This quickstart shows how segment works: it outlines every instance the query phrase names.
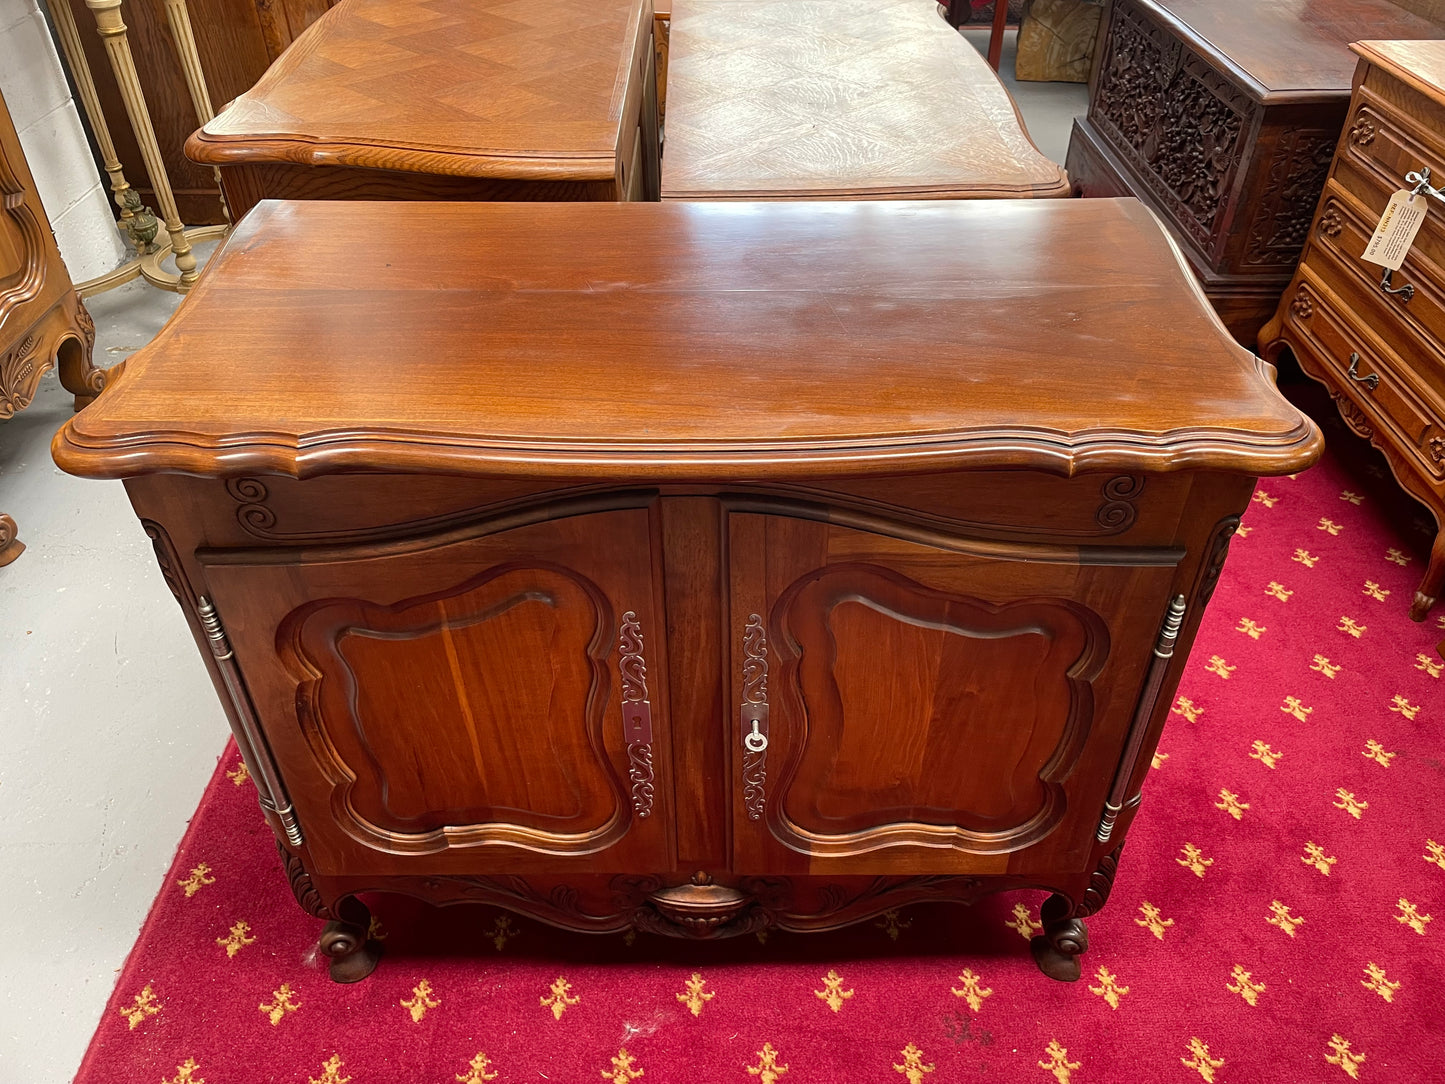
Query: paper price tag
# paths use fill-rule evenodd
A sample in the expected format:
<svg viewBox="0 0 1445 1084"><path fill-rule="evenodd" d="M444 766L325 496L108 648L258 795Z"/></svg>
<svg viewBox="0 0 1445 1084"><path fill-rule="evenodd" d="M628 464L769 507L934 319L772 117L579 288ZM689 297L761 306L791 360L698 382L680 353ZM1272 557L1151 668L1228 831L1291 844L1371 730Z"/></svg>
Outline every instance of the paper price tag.
<svg viewBox="0 0 1445 1084"><path fill-rule="evenodd" d="M1390 198L1378 224L1363 253L1363 260L1398 271L1427 215L1428 198L1422 195L1413 195L1410 191L1402 189L1395 192Z"/></svg>

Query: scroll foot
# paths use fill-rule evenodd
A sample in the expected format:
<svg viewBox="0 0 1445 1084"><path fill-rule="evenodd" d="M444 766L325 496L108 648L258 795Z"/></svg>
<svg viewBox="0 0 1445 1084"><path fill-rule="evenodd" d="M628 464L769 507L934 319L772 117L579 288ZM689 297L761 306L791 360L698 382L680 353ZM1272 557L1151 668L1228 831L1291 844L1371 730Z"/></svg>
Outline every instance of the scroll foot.
<svg viewBox="0 0 1445 1084"><path fill-rule="evenodd" d="M366 978L376 967L381 955L381 944L367 937L371 917L368 908L353 897L346 897L334 909L339 919L328 922L320 937L320 950L331 959L329 973L332 980L339 983L354 983Z"/></svg>
<svg viewBox="0 0 1445 1084"><path fill-rule="evenodd" d="M1073 909L1066 898L1056 894L1047 899L1041 909L1041 918L1044 923L1044 933L1031 939L1031 951L1036 963L1044 974L1053 979L1070 982L1077 981L1081 974L1081 965L1078 958L1088 947L1088 933L1083 919L1069 917Z"/></svg>

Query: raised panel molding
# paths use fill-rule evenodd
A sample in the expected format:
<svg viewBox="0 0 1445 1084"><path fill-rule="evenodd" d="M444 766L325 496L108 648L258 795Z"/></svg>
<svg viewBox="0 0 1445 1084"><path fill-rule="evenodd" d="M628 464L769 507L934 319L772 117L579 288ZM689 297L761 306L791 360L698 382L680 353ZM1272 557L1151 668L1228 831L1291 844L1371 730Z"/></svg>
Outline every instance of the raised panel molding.
<svg viewBox="0 0 1445 1084"><path fill-rule="evenodd" d="M332 810L347 832L365 844L393 851L426 853L484 843L511 843L546 853L581 853L609 846L626 830L627 789L606 752L602 731L613 688L608 659L615 643L613 613L601 589L577 571L552 565L507 563L495 566L450 589L386 606L357 599L330 599L308 604L286 616L277 632L282 660L297 679L296 705L304 733L333 783ZM531 725L515 726L519 714Z"/></svg>
<svg viewBox="0 0 1445 1084"><path fill-rule="evenodd" d="M1099 616L1065 599L1030 599L999 606L974 598L934 590L886 568L844 563L804 578L781 595L774 609L783 696L805 732L780 766L776 800L769 803L769 827L782 842L813 855L852 855L897 845L947 846L977 854L1018 850L1044 837L1060 822L1065 806L1061 782L1075 764L1087 737L1094 711L1092 684L1109 653L1109 635ZM959 780L969 772L990 777L990 808L920 801L932 785L955 794L983 794ZM1022 700L1023 686L997 680L1002 668L1019 666L1033 675L1034 702ZM1006 750L996 745L1000 733L1014 741ZM1011 780L1008 787L996 786L1001 771Z"/></svg>

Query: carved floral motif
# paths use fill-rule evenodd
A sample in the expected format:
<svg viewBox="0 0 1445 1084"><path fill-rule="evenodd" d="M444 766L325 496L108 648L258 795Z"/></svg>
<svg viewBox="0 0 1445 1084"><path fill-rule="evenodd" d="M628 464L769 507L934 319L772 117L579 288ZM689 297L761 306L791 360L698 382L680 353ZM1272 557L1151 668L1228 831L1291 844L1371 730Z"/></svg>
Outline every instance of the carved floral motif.
<svg viewBox="0 0 1445 1084"><path fill-rule="evenodd" d="M632 805L639 818L648 817L652 812L654 800L654 776L650 708L647 697L646 668L641 627L635 613L630 610L624 614L619 637L619 669L622 685L622 706L627 742Z"/></svg>
<svg viewBox="0 0 1445 1084"><path fill-rule="evenodd" d="M1374 141L1376 130L1374 123L1361 115L1349 129L1349 138L1352 143L1361 146L1368 146Z"/></svg>
<svg viewBox="0 0 1445 1084"><path fill-rule="evenodd" d="M10 350L0 354L0 418L8 418L29 405L33 398L41 376L51 367L37 352L38 340L37 335L29 334Z"/></svg>
<svg viewBox="0 0 1445 1084"><path fill-rule="evenodd" d="M1332 199L1327 205L1320 219L1320 232L1329 237L1338 237L1342 231L1344 221L1338 205Z"/></svg>
<svg viewBox="0 0 1445 1084"><path fill-rule="evenodd" d="M1244 264L1292 267L1296 264L1309 231L1315 207L1323 190L1336 147L1338 132L1295 129L1284 133L1271 161L1266 185L1260 196L1244 257ZM1339 233L1339 218L1336 210L1335 233Z"/></svg>
<svg viewBox="0 0 1445 1084"><path fill-rule="evenodd" d="M1300 287L1291 303L1290 308L1291 313L1301 319L1309 319L1313 313L1313 300L1305 289Z"/></svg>

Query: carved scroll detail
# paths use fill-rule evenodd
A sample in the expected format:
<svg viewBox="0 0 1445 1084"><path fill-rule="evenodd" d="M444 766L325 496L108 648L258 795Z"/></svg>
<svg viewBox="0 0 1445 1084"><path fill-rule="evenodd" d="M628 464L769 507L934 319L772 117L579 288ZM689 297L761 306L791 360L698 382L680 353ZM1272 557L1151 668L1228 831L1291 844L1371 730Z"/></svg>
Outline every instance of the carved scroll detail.
<svg viewBox="0 0 1445 1084"><path fill-rule="evenodd" d="M323 901L319 891L315 887L301 858L292 852L278 839L277 849L285 865L287 875L294 897L303 909L317 918L330 919L334 917Z"/></svg>
<svg viewBox="0 0 1445 1084"><path fill-rule="evenodd" d="M1228 553L1231 540L1240 525L1240 517L1230 516L1220 521L1216 526L1210 545L1210 549L1198 596L1200 605L1207 603L1214 591Z"/></svg>
<svg viewBox="0 0 1445 1084"><path fill-rule="evenodd" d="M1114 533L1122 532L1132 527L1137 518L1138 511L1135 503L1146 483L1142 476L1122 475L1109 479L1102 488L1103 501L1096 513L1096 522L1102 527Z"/></svg>
<svg viewBox="0 0 1445 1084"><path fill-rule="evenodd" d="M744 805L750 820L761 820L765 802L766 766L768 738L768 710L767 687L768 667L766 632L760 614L751 614L744 629L743 642L743 685L740 715L743 749Z"/></svg>
<svg viewBox="0 0 1445 1084"><path fill-rule="evenodd" d="M1072 912L1073 917L1082 918L1097 913L1107 902L1112 889L1123 844L1120 845L1100 859L1099 865L1090 877L1090 882L1082 899Z"/></svg>
<svg viewBox="0 0 1445 1084"><path fill-rule="evenodd" d="M654 801L654 777L650 704L647 698L646 669L642 631L635 612L629 611L623 615L619 638L619 669L622 685L622 707L624 731L627 743L632 804L639 819L651 815Z"/></svg>
<svg viewBox="0 0 1445 1084"><path fill-rule="evenodd" d="M276 524L276 515L265 503L268 498L268 490L262 482L253 478L235 478L226 481L226 490L240 505L235 514L242 527L250 533L262 537L267 537L266 532Z"/></svg>

